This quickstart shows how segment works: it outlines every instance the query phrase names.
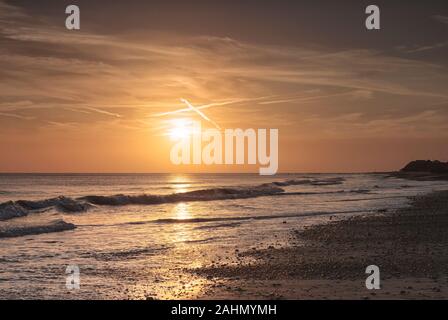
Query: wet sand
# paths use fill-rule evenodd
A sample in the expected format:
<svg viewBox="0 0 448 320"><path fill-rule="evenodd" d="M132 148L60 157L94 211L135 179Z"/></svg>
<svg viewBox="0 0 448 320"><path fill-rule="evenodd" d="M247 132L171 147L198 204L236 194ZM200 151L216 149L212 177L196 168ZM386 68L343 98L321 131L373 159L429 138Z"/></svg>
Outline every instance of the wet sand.
<svg viewBox="0 0 448 320"><path fill-rule="evenodd" d="M303 230L292 230L291 244L287 247L250 250L235 252L237 263L231 265L217 264L189 270L190 272L208 279L211 284L196 298L203 299L444 299L448 298L448 191L442 191L412 199L412 206L392 212L382 212L374 215L353 217L347 220L332 222L307 228ZM381 288L377 290L366 290L365 282L367 275L364 271L368 265L376 265L380 268Z"/></svg>

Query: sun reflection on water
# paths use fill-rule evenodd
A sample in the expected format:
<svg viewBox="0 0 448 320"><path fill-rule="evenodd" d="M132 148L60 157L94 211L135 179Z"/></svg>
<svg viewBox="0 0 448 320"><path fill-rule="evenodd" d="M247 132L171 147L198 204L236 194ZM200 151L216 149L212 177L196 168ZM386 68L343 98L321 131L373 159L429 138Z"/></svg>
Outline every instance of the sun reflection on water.
<svg viewBox="0 0 448 320"><path fill-rule="evenodd" d="M176 175L171 178L169 183L173 186L170 186L173 188L175 193L180 193L187 192L191 186L191 184L188 176L182 175Z"/></svg>
<svg viewBox="0 0 448 320"><path fill-rule="evenodd" d="M176 204L172 211L175 219L187 219L191 217L190 210L190 205L187 203L182 202L177 204Z"/></svg>
<svg viewBox="0 0 448 320"><path fill-rule="evenodd" d="M189 227L188 224L180 223L174 223L173 226L174 241L180 243L184 243L190 241L192 237L190 225ZM172 217L175 219L183 220L191 218L190 206L186 203L179 203L174 206L172 213Z"/></svg>

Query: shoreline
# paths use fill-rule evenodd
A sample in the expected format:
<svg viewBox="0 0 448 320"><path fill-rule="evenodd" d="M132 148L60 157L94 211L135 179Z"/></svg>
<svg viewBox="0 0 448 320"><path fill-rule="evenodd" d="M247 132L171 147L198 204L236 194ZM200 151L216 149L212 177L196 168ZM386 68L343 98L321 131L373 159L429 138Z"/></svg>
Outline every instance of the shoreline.
<svg viewBox="0 0 448 320"><path fill-rule="evenodd" d="M389 174L389 177L399 178L407 180L422 181L448 181L448 173L437 173L425 171L398 171Z"/></svg>
<svg viewBox="0 0 448 320"><path fill-rule="evenodd" d="M360 216L305 228L301 230L291 230L293 235L291 245L287 247L245 251L236 253L238 262L233 265L222 265L218 264L188 270L194 274L204 277L211 283L196 299L445 299L448 295L448 194L448 190L411 198L411 206L394 211ZM368 275L364 271L368 265L376 265L380 268L381 290L368 290L365 286L365 281Z"/></svg>

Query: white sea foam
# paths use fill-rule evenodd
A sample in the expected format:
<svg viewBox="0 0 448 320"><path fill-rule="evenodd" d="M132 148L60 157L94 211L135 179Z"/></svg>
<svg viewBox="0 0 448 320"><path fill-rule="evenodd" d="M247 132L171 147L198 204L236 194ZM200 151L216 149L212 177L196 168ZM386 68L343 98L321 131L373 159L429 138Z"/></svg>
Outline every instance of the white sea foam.
<svg viewBox="0 0 448 320"><path fill-rule="evenodd" d="M30 235L34 235L46 233L67 231L68 230L72 230L76 228L74 224L66 222L62 220L56 220L45 223L34 224L14 225L9 224L5 225L0 225L0 238L18 237L23 236Z"/></svg>

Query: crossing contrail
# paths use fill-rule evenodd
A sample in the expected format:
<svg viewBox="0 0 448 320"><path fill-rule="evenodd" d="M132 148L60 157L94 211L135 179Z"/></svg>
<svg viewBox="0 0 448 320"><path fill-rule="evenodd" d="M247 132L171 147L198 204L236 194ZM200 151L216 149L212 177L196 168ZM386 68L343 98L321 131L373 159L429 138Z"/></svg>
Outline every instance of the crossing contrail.
<svg viewBox="0 0 448 320"><path fill-rule="evenodd" d="M194 111L204 119L212 124L219 130L221 130L220 126L218 124L208 117L201 111L197 108L193 106L190 102L185 99L181 98L181 102L182 102L188 106L188 108Z"/></svg>
<svg viewBox="0 0 448 320"><path fill-rule="evenodd" d="M251 102L262 101L268 99L274 98L277 96L269 95L271 96L266 96L251 98L242 98L226 100L227 101L215 102L195 107L198 110L202 110L208 108L219 106L223 106L242 103L245 102ZM190 109L189 107L181 109L155 114L157 117L169 115L191 111L191 108Z"/></svg>

